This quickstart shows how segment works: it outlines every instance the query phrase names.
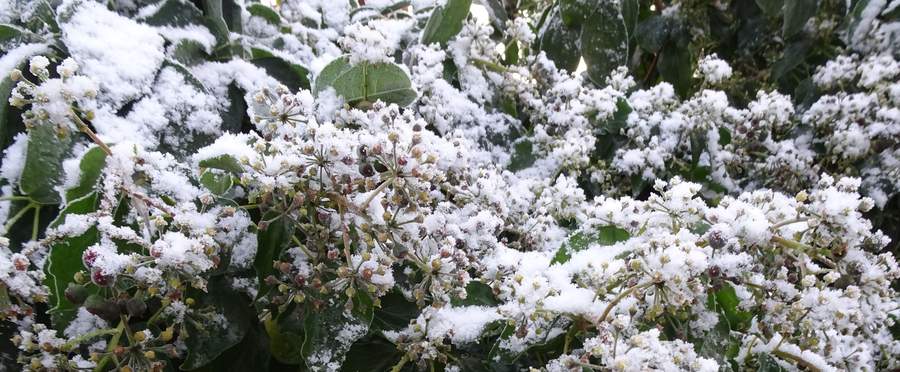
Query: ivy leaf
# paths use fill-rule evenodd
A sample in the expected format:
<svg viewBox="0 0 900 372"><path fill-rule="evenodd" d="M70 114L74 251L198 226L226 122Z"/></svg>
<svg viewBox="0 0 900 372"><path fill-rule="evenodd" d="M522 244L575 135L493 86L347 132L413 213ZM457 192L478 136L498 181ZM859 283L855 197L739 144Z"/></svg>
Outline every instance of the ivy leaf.
<svg viewBox="0 0 900 372"><path fill-rule="evenodd" d="M560 0L558 3L560 19L565 27L578 27L582 24L589 12L588 4L580 0Z"/></svg>
<svg viewBox="0 0 900 372"><path fill-rule="evenodd" d="M518 171L529 167L537 160L533 152L533 146L532 142L526 139L519 142L514 145L514 150L508 168L511 171Z"/></svg>
<svg viewBox="0 0 900 372"><path fill-rule="evenodd" d="M587 66L587 73L591 80L598 85L602 84L610 73L618 67L626 64L628 53L628 33L625 22L617 2L600 2L596 7L590 17L591 21L583 25L580 38L581 52Z"/></svg>
<svg viewBox="0 0 900 372"><path fill-rule="evenodd" d="M548 58L552 60L558 68L573 72L577 67L581 55L579 42L581 34L581 28L568 28L563 24L558 7L554 8L549 14L543 25L540 29L538 35L537 49L545 52Z"/></svg>
<svg viewBox="0 0 900 372"><path fill-rule="evenodd" d="M72 201L80 198L93 191L100 177L102 171L105 166L107 154L99 147L91 147L83 156L79 164L80 175L78 183L73 187L65 191L67 201Z"/></svg>
<svg viewBox="0 0 900 372"><path fill-rule="evenodd" d="M340 365L354 342L367 334L373 318L373 310L372 301L367 294L359 290L353 300L354 306L353 311L348 314L344 310L345 304L341 301L326 301L325 307L314 311L308 311L304 320L304 339L302 351L307 367L311 370L324 370L327 365ZM340 333L342 337L338 338L333 336ZM314 355L318 358L309 358Z"/></svg>
<svg viewBox="0 0 900 372"><path fill-rule="evenodd" d="M550 264L560 263L564 263L571 259L571 254L585 249L592 243L596 243L600 245L606 246L615 244L619 242L628 240L631 237L629 232L613 225L600 226L595 232L578 232L572 235L559 249Z"/></svg>
<svg viewBox="0 0 900 372"><path fill-rule="evenodd" d="M29 196L34 201L41 204L58 204L62 201L59 194L55 188L60 184L63 158L68 155L72 140L72 135L59 136L54 125L39 125L32 128L29 133L25 162L19 183L22 193Z"/></svg>
<svg viewBox="0 0 900 372"><path fill-rule="evenodd" d="M756 0L755 2L764 13L769 17L775 17L779 15L784 7L784 0Z"/></svg>
<svg viewBox="0 0 900 372"><path fill-rule="evenodd" d="M203 12L196 6L192 2L179 0L166 0L150 15L142 19L143 22L152 26L165 26L182 27L199 24L203 24Z"/></svg>
<svg viewBox="0 0 900 372"><path fill-rule="evenodd" d="M258 246L254 264L260 284L259 296L264 295L269 289L264 283L266 277L272 274L274 270L273 265L274 260L278 258L286 247L290 244L294 229L294 225L288 218L281 215L274 211L269 211L263 215L260 224L266 223L267 227L257 233L257 238Z"/></svg>
<svg viewBox="0 0 900 372"><path fill-rule="evenodd" d="M198 165L203 168L211 168L223 170L230 172L235 175L239 175L243 172L243 168L240 164L237 159L230 155L227 154L200 160Z"/></svg>
<svg viewBox="0 0 900 372"><path fill-rule="evenodd" d="M207 170L203 172L200 178L200 183L205 187L213 194L219 196L223 195L230 190L233 185L231 174L214 172Z"/></svg>
<svg viewBox="0 0 900 372"><path fill-rule="evenodd" d="M492 288L486 284L480 281L470 281L466 287L466 299L451 298L451 303L454 307L459 306L497 306L499 303L495 297Z"/></svg>
<svg viewBox="0 0 900 372"><path fill-rule="evenodd" d="M807 22L817 11L817 0L792 0L784 2L784 20L782 33L785 39L792 37L802 30Z"/></svg>
<svg viewBox="0 0 900 372"><path fill-rule="evenodd" d="M99 235L96 227L91 227L82 235L65 239L54 244L50 248L44 269L46 276L43 283L49 288L49 296L48 303L51 307L50 312L53 326L59 330L63 330L74 317L77 307L65 298L64 292L70 282L74 282L74 274L85 269L82 262L82 255L85 249L99 241ZM70 201L50 226L55 227L65 221L65 216L72 214L84 214L96 211L99 205L99 199L96 192L92 192L79 199ZM93 293L97 291L96 286L88 286L89 291Z"/></svg>
<svg viewBox="0 0 900 372"><path fill-rule="evenodd" d="M638 23L635 30L635 40L638 46L650 53L657 53L662 49L669 37L671 30L671 21L668 17L660 15L654 15Z"/></svg>
<svg viewBox="0 0 900 372"><path fill-rule="evenodd" d="M262 18L272 25L277 26L281 24L281 18L277 12L271 8L265 5L257 3L254 3L247 7L248 12L252 15Z"/></svg>
<svg viewBox="0 0 900 372"><path fill-rule="evenodd" d="M407 326L410 320L418 316L419 311L416 305L412 302L408 301L398 289L393 289L379 299L381 304L380 308L374 309L373 320L371 326L373 330L396 330Z"/></svg>
<svg viewBox="0 0 900 372"><path fill-rule="evenodd" d="M249 371L253 370L268 371L271 358L269 348L269 341L264 330L260 324L255 324L249 326L245 335L241 342L233 346L221 354L213 361L194 371L201 372L212 372L232 370L233 371Z"/></svg>
<svg viewBox="0 0 900 372"><path fill-rule="evenodd" d="M266 71L271 76L286 86L292 91L310 88L309 71L302 66L291 63L263 49L253 48L252 53L253 57L250 62Z"/></svg>
<svg viewBox="0 0 900 372"><path fill-rule="evenodd" d="M225 319L224 323L215 319L201 323L193 322L186 322L187 338L184 340L189 354L179 368L185 370L193 370L206 365L215 360L224 352L243 340L248 330L256 319L256 315L246 301L242 301L242 295L231 288L227 278L220 276L211 278L207 284L207 293L198 293L195 297L199 302L199 308L212 307L216 313L221 314Z"/></svg>
<svg viewBox="0 0 900 372"><path fill-rule="evenodd" d="M439 43L444 45L453 37L461 31L464 22L469 13L472 1L470 0L448 0L444 6L438 6L432 13L422 33L421 42L425 44Z"/></svg>
<svg viewBox="0 0 900 372"><path fill-rule="evenodd" d="M682 32L664 46L660 53L657 68L662 79L672 84L676 92L683 98L689 95L693 82L692 76L694 64L688 43L685 39L687 36L683 34L684 30L681 27Z"/></svg>
<svg viewBox="0 0 900 372"><path fill-rule="evenodd" d="M347 102L353 104L369 103L379 100L404 106L409 105L417 96L416 92L412 89L409 77L400 67L392 63L371 63L363 61L354 65L349 63L349 58L345 56L336 59L327 65L318 76L315 83L315 90L316 94L329 87L333 87L338 95L344 97Z"/></svg>
<svg viewBox="0 0 900 372"><path fill-rule="evenodd" d="M185 39L180 41L176 44L172 53L172 58L176 61L187 66L192 66L203 62L207 60L208 56L206 49L202 44L194 40Z"/></svg>
<svg viewBox="0 0 900 372"><path fill-rule="evenodd" d="M340 370L342 372L388 371L402 357L401 353L393 343L389 341L381 335L368 335L354 343L349 350Z"/></svg>

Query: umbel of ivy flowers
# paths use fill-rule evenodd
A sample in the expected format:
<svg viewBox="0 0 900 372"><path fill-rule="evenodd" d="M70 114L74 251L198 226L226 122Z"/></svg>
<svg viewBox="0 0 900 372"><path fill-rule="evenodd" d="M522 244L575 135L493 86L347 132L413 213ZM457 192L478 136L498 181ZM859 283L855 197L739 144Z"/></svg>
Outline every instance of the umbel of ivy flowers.
<svg viewBox="0 0 900 372"><path fill-rule="evenodd" d="M0 62L11 74L0 85L5 98L0 145L5 146L0 174L0 314L15 330L2 360L29 371L99 371L232 370L543 371L890 370L900 367L898 264L890 250L890 206L900 188L899 65L893 40L897 7L874 1L843 5L817 1L774 8L762 1L708 6L679 1L521 2L514 8L488 4L490 21L472 18L469 0L390 2L285 1L277 9L258 4L166 1L151 5L73 0L0 9L1 46L11 46ZM776 26L781 38L729 54L729 29L710 28L709 14L739 30L749 22L764 30ZM572 71L580 58L587 62L584 74ZM791 82L806 71L809 81Z"/></svg>

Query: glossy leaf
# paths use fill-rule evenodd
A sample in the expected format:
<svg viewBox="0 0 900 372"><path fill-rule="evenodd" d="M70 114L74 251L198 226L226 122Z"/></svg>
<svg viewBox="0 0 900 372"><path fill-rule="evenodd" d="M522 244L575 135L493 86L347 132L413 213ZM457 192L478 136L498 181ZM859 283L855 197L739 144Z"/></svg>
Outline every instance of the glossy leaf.
<svg viewBox="0 0 900 372"><path fill-rule="evenodd" d="M432 13L422 33L421 42L425 44L439 43L443 45L462 30L463 24L469 13L472 1L470 0L448 0L444 6L438 6Z"/></svg>
<svg viewBox="0 0 900 372"><path fill-rule="evenodd" d="M85 269L82 262L82 255L85 249L98 242L99 236L97 229L93 226L80 236L67 238L52 245L49 250L44 270L46 275L44 283L49 289L49 296L48 303L51 307L50 312L55 329L63 330L75 315L77 306L69 302L64 296L64 292L69 283L74 282L75 273ZM99 199L96 193L91 193L79 199L71 201L50 226L56 226L65 221L65 217L70 214L83 214L90 213L96 210L99 204ZM96 286L88 286L91 293L96 291Z"/></svg>
<svg viewBox="0 0 900 372"><path fill-rule="evenodd" d="M231 175L226 173L220 173L207 170L203 172L200 178L200 183L213 194L219 196L223 195L231 189L233 182Z"/></svg>
<svg viewBox="0 0 900 372"><path fill-rule="evenodd" d="M579 41L581 34L580 28L567 28L563 23L558 8L554 8L550 13L538 33L538 42L536 46L538 49L545 52L548 58L554 62L558 68L570 71L574 71L578 65L581 54Z"/></svg>
<svg viewBox="0 0 900 372"><path fill-rule="evenodd" d="M369 103L379 100L404 106L408 105L415 99L417 95L406 72L393 63L369 63L364 61L352 66L347 57L341 57L328 64L317 77L315 85L316 94L329 87L333 87L338 95L342 96L348 102L352 104Z"/></svg>
<svg viewBox="0 0 900 372"><path fill-rule="evenodd" d="M274 211L270 211L263 215L260 224L267 224L266 228L260 230L257 234L257 254L255 258L254 264L260 284L259 294L262 295L269 289L264 286L265 278L274 272L273 265L274 260L278 258L286 247L290 244L294 229L292 221Z"/></svg>
<svg viewBox="0 0 900 372"><path fill-rule="evenodd" d="M67 201L73 201L93 192L100 177L102 171L106 164L106 153L99 147L92 147L83 155L79 165L80 173L78 183L73 187L65 191Z"/></svg>
<svg viewBox="0 0 900 372"><path fill-rule="evenodd" d="M215 360L224 352L242 341L251 325L256 322L256 316L248 302L240 300L242 295L231 288L229 279L222 277L212 277L207 284L207 290L205 294L198 294L199 307L212 307L216 313L223 314L225 321L221 322L214 319L200 323L186 322L188 333L185 343L187 347L187 356L179 368L183 370L192 370L206 365Z"/></svg>
<svg viewBox="0 0 900 372"><path fill-rule="evenodd" d="M281 24L281 18L278 13L278 12L267 6L262 4L256 3L252 3L247 8L248 12L252 15L265 19L269 24L277 26Z"/></svg>
<svg viewBox="0 0 900 372"><path fill-rule="evenodd" d="M801 31L807 22L817 11L817 0L790 0L784 2L784 20L782 33L784 38L789 38Z"/></svg>
<svg viewBox="0 0 900 372"><path fill-rule="evenodd" d="M230 155L227 154L205 159L199 161L199 166L203 168L213 168L227 171L237 175L241 174L243 172L243 168L240 164L237 159Z"/></svg>
<svg viewBox="0 0 900 372"><path fill-rule="evenodd" d="M24 167L20 179L20 188L23 194L27 195L33 200L41 204L59 204L61 199L56 187L61 183L62 173L62 162L69 153L72 141L72 134L62 136L58 135L55 126L48 124L36 126L30 130Z"/></svg>
<svg viewBox="0 0 900 372"><path fill-rule="evenodd" d="M587 74L595 84L602 85L609 74L618 67L626 64L628 55L628 34L624 19L617 2L600 2L590 16L590 21L583 24L580 38L581 52L587 66Z"/></svg>

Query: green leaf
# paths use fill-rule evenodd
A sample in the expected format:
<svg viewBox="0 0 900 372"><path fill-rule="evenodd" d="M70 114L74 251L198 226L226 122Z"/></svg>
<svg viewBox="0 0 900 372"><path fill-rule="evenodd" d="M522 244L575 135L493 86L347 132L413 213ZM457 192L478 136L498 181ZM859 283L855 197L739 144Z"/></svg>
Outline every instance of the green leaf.
<svg viewBox="0 0 900 372"><path fill-rule="evenodd" d="M782 33L785 39L789 38L801 31L807 22L817 11L817 0L791 0L785 1L784 8L784 20Z"/></svg>
<svg viewBox="0 0 900 372"><path fill-rule="evenodd" d="M185 39L180 41L176 44L172 53L172 58L177 61L187 66L192 66L206 61L209 56L208 55L204 46L200 43L194 40Z"/></svg>
<svg viewBox="0 0 900 372"><path fill-rule="evenodd" d="M538 41L535 47L539 50L544 51L549 59L553 61L558 68L572 72L577 68L581 55L579 42L581 35L581 28L567 28L563 23L558 8L554 8L539 31L538 36Z"/></svg>
<svg viewBox="0 0 900 372"><path fill-rule="evenodd" d="M672 27L670 18L662 15L654 15L644 20L637 24L635 32L635 38L637 45L646 51L652 53L658 53L663 47L668 40Z"/></svg>
<svg viewBox="0 0 900 372"><path fill-rule="evenodd" d="M596 243L600 245L606 246L615 244L619 242L628 240L630 236L629 232L613 225L600 226L595 232L577 232L570 237L559 249L550 264L559 263L564 263L571 259L571 254L582 250L586 248L592 243Z"/></svg>
<svg viewBox="0 0 900 372"><path fill-rule="evenodd" d="M142 19L143 22L152 26L164 26L183 27L191 25L203 24L203 13L199 8L189 1L179 0L166 0L150 15Z"/></svg>
<svg viewBox="0 0 900 372"><path fill-rule="evenodd" d="M454 307L459 306L497 306L499 303L495 297L492 288L486 284L480 281L470 281L466 287L466 299L451 298L451 303Z"/></svg>
<svg viewBox="0 0 900 372"><path fill-rule="evenodd" d="M82 262L82 255L85 249L99 241L99 235L96 227L91 227L82 235L61 240L50 247L44 269L46 276L43 283L49 288L49 295L48 304L52 307L49 311L54 327L59 330L63 330L74 317L78 307L65 299L64 292L69 283L74 282L75 273L85 269ZM61 211L56 220L51 223L52 228L64 222L67 215L87 214L97 210L99 203L99 199L96 193L92 192L79 199L69 201L68 205ZM89 285L88 289L93 293L97 291L97 287Z"/></svg>
<svg viewBox="0 0 900 372"><path fill-rule="evenodd" d="M199 166L203 168L211 168L223 170L230 172L235 175L239 175L243 172L243 168L240 164L237 159L230 155L220 155L215 157L204 159L199 161Z"/></svg>
<svg viewBox="0 0 900 372"><path fill-rule="evenodd" d="M387 103L396 103L402 106L410 104L417 96L416 92L412 89L409 77L400 67L392 63L371 63L363 61L355 65L350 65L348 57L344 56L336 59L324 68L316 79L315 90L317 94L328 87L333 87L338 95L344 97L346 101L352 104L381 100Z"/></svg>
<svg viewBox="0 0 900 372"><path fill-rule="evenodd" d="M602 85L609 74L618 67L626 64L628 55L628 32L621 12L616 2L600 2L596 7L590 17L591 21L584 24L581 31L580 41L581 45L581 52L587 66L587 73L591 80L598 85Z"/></svg>
<svg viewBox="0 0 900 372"><path fill-rule="evenodd" d="M229 279L223 276L219 276L209 279L206 293L198 292L193 297L198 299L198 308L211 307L215 313L224 315L225 322L207 318L194 318L198 321L185 321L188 332L185 342L188 354L179 369L186 370L193 370L204 366L217 359L222 353L241 342L244 338L249 328L257 321L256 315L247 301L243 301L243 295L231 288Z"/></svg>
<svg viewBox="0 0 900 372"><path fill-rule="evenodd" d="M277 26L281 24L281 18L277 12L271 8L262 4L255 3L248 6L247 9L250 14L254 16L260 17L266 20L269 24Z"/></svg>
<svg viewBox="0 0 900 372"><path fill-rule="evenodd" d="M73 187L66 191L66 201L72 201L78 199L94 191L103 169L105 167L107 154L99 147L93 147L85 152L79 164L80 175L78 183Z"/></svg>
<svg viewBox="0 0 900 372"><path fill-rule="evenodd" d="M340 365L354 342L366 335L372 322L373 316L371 301L365 293L358 291L354 303L354 310L349 314L345 313L342 301L327 301L324 307L315 311L308 311L304 320L304 339L302 351L307 367L311 370L324 370L326 365L334 364ZM333 337L340 333L342 337ZM309 358L313 355L319 356L316 358Z"/></svg>
<svg viewBox="0 0 900 372"><path fill-rule="evenodd" d="M813 45L813 40L806 38L800 38L789 43L784 50L782 58L777 61L772 65L770 79L776 82L780 81L791 74L791 72L798 68L806 59Z"/></svg>
<svg viewBox="0 0 900 372"><path fill-rule="evenodd" d="M660 52L657 68L662 78L666 81L672 84L676 92L683 98L688 97L693 83L692 77L694 64L690 50L686 42L681 43L675 42L668 42Z"/></svg>
<svg viewBox="0 0 900 372"><path fill-rule="evenodd" d="M722 319L727 322L729 329L733 331L744 331L750 326L750 322L753 316L750 312L740 310L738 306L740 301L737 297L735 290L729 283L723 283L722 287L714 293L711 300L715 301L712 308L716 310L722 315Z"/></svg>
<svg viewBox="0 0 900 372"><path fill-rule="evenodd" d="M419 310L413 302L408 301L400 291L396 287L380 298L381 307L374 310L373 319L371 326L373 330L396 330L408 326L410 320L416 318L419 314Z"/></svg>
<svg viewBox="0 0 900 372"><path fill-rule="evenodd" d="M263 49L255 48L252 51L253 58L250 62L266 71L271 76L286 86L292 91L296 91L300 89L310 89L309 71L302 66L291 63Z"/></svg>
<svg viewBox="0 0 900 372"><path fill-rule="evenodd" d="M265 330L261 324L254 324L249 326L246 334L241 342L222 353L213 361L193 371L202 372L235 371L250 371L255 370L264 371L268 371L271 357L269 349L269 342Z"/></svg>
<svg viewBox="0 0 900 372"><path fill-rule="evenodd" d="M402 355L395 345L382 336L378 335L368 335L354 343L349 350L346 358L341 366L340 372L358 372L381 371L388 371L398 362Z"/></svg>
<svg viewBox="0 0 900 372"><path fill-rule="evenodd" d="M558 5L560 18L564 26L569 27L577 27L581 26L586 17L590 12L589 4L587 2L579 0L559 0Z"/></svg>
<svg viewBox="0 0 900 372"><path fill-rule="evenodd" d="M0 46L5 50L10 50L12 46L19 43L23 38L25 31L17 26L8 24L0 24Z"/></svg>
<svg viewBox="0 0 900 372"><path fill-rule="evenodd" d="M536 157L533 152L533 146L532 142L526 139L519 142L514 145L514 150L508 168L511 171L518 171L529 167L536 161Z"/></svg>
<svg viewBox="0 0 900 372"><path fill-rule="evenodd" d="M763 12L769 17L775 17L781 14L782 10L784 7L784 0L755 0L756 3Z"/></svg>
<svg viewBox="0 0 900 372"><path fill-rule="evenodd" d="M233 185L232 175L226 173L222 173L205 170L200 178L200 183L205 187L213 194L219 196L223 195L230 190Z"/></svg>
<svg viewBox="0 0 900 372"><path fill-rule="evenodd" d="M730 130L724 127L719 127L718 131L719 133L719 138L718 142L720 146L725 146L729 144L730 144L732 139Z"/></svg>
<svg viewBox="0 0 900 372"><path fill-rule="evenodd" d="M472 1L470 0L448 0L444 6L438 6L432 13L422 33L421 42L425 44L439 43L444 45L453 37L461 31L464 22L469 13Z"/></svg>
<svg viewBox="0 0 900 372"><path fill-rule="evenodd" d="M269 211L263 215L260 224L264 222L268 224L267 228L258 232L257 237L258 246L254 264L260 284L259 296L263 296L268 289L264 282L266 277L270 275L274 272L273 261L280 257L284 249L290 244L294 229L293 223L286 217L281 215L274 211Z"/></svg>
<svg viewBox="0 0 900 372"><path fill-rule="evenodd" d="M61 183L62 167L62 162L69 153L72 141L72 135L58 136L55 126L48 123L45 123L34 127L30 130L29 135L25 162L19 183L22 193L29 196L33 200L41 204L59 204L61 200L59 193L54 189Z"/></svg>
<svg viewBox="0 0 900 372"><path fill-rule="evenodd" d="M300 364L303 360L302 349L304 336L302 332L302 324L295 327L286 327L277 320L267 319L264 322L265 329L269 339L268 346L273 357L281 363L290 364Z"/></svg>

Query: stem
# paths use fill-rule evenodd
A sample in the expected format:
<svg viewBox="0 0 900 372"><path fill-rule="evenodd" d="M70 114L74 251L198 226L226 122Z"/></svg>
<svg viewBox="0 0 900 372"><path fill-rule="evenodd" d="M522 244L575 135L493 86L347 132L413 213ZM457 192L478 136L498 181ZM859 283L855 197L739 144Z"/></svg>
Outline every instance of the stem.
<svg viewBox="0 0 900 372"><path fill-rule="evenodd" d="M89 127L74 111L70 111L70 116L72 117L80 131L85 134L96 144L108 155L112 155L112 151Z"/></svg>
<svg viewBox="0 0 900 372"><path fill-rule="evenodd" d="M400 372L403 367L409 360L409 359L408 355L404 354L400 361L391 368L391 372Z"/></svg>
<svg viewBox="0 0 900 372"><path fill-rule="evenodd" d="M385 180L374 190L372 192L358 209L362 212L366 210L368 206L374 198L376 196L386 188L393 180L392 177Z"/></svg>
<svg viewBox="0 0 900 372"><path fill-rule="evenodd" d="M118 325L114 331L113 336L108 345L107 350L109 354L104 357L97 365L94 370L94 372L99 372L103 371L113 355L112 353L118 345L120 338L125 326L124 320L120 320Z"/></svg>
<svg viewBox="0 0 900 372"><path fill-rule="evenodd" d="M804 367L808 370L812 372L821 372L821 369L814 364L804 359L800 356L796 355L780 350L775 349L773 352L776 356L793 361L800 365Z"/></svg>
<svg viewBox="0 0 900 372"><path fill-rule="evenodd" d="M809 219L806 218L795 218L797 219L793 219L784 221L777 223L770 228L774 231L781 227L791 224L805 222Z"/></svg>
<svg viewBox="0 0 900 372"><path fill-rule="evenodd" d="M31 240L37 240L38 234L39 234L40 212L41 207L37 204L34 208L35 210L33 222Z"/></svg>
<svg viewBox="0 0 900 372"><path fill-rule="evenodd" d="M11 227L30 209L35 207L35 203L30 203L30 204L15 214L14 216L7 220L6 224L3 227L4 232L8 232Z"/></svg>
<svg viewBox="0 0 900 372"><path fill-rule="evenodd" d="M613 299L613 301L609 303L601 315L598 319L597 323L601 323L604 322L609 313L619 302L633 293L634 291L648 287L655 284L655 282L649 282L633 286L623 291Z"/></svg>
<svg viewBox="0 0 900 372"><path fill-rule="evenodd" d="M78 336L69 341L60 347L61 350L69 350L77 345L94 338L103 336L112 335L120 331L116 328L112 328L108 329L95 330Z"/></svg>
<svg viewBox="0 0 900 372"><path fill-rule="evenodd" d="M472 60L473 64L487 69L495 72L502 73L506 72L507 68L492 62L480 59L474 58Z"/></svg>
<svg viewBox="0 0 900 372"><path fill-rule="evenodd" d="M24 196L2 196L4 197L0 197L0 201L25 201L30 200L28 197Z"/></svg>

